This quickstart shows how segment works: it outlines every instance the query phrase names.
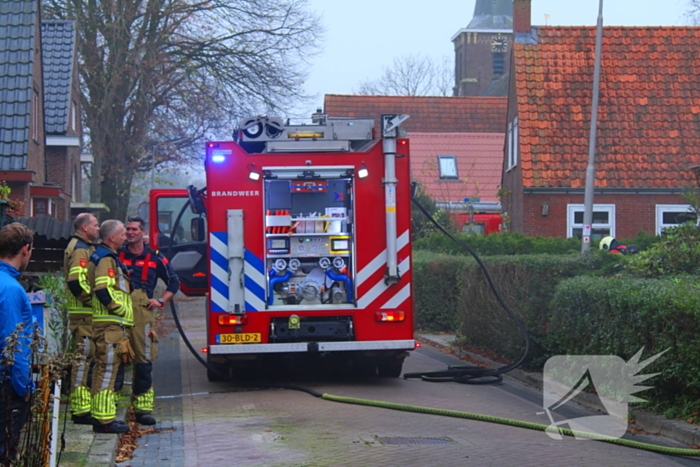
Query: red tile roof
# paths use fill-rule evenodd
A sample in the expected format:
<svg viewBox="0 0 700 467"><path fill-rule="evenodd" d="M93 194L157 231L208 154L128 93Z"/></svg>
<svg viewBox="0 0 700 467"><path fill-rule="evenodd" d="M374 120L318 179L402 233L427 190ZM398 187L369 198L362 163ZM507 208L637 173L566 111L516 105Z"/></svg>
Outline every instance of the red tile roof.
<svg viewBox="0 0 700 467"><path fill-rule="evenodd" d="M324 106L326 115L341 117L374 118L378 126L381 114L401 113L411 116L401 127L408 132L454 133L505 133L507 98L503 97L448 97L426 96L385 96L363 95L340 95L326 94Z"/></svg>
<svg viewBox="0 0 700 467"><path fill-rule="evenodd" d="M676 187L695 184L694 176L688 168L700 163L700 27L605 27L604 31L596 163L596 187ZM584 187L588 155L595 40L595 27L539 27L537 45L514 44L514 59L520 139L520 161L524 186Z"/></svg>
<svg viewBox="0 0 700 467"><path fill-rule="evenodd" d="M499 201L498 188L501 182L502 161L505 135L493 133L409 133L411 153L411 167L412 177L420 182L424 191L437 201L461 201L465 198L480 197L482 201ZM456 155L459 180L443 181L439 180L438 163L438 155Z"/></svg>

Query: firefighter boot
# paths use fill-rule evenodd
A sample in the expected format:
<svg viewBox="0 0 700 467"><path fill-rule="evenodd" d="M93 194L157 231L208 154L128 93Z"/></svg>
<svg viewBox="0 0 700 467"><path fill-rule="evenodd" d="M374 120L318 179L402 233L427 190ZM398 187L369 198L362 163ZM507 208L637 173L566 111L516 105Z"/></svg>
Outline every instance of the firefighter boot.
<svg viewBox="0 0 700 467"><path fill-rule="evenodd" d="M87 412L86 414L73 414L72 419L73 423L77 425L94 425L98 422L93 418L91 413Z"/></svg>
<svg viewBox="0 0 700 467"><path fill-rule="evenodd" d="M146 412L140 412L135 414L136 422L140 424L141 425L148 425L146 426L154 425L156 424L156 420L150 413Z"/></svg>
<svg viewBox="0 0 700 467"><path fill-rule="evenodd" d="M122 421L114 420L106 424L96 423L93 427L93 431L97 433L114 433L119 434L128 432L130 429L128 425Z"/></svg>

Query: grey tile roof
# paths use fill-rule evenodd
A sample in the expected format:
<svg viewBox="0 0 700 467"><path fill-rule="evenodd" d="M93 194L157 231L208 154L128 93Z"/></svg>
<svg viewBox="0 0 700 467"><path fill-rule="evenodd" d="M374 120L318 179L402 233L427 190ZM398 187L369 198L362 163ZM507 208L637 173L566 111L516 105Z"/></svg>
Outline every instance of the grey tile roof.
<svg viewBox="0 0 700 467"><path fill-rule="evenodd" d="M75 22L68 20L43 20L41 25L42 31L42 51L44 90L45 129L47 134L66 134L67 129L70 101L71 82L73 70L75 47Z"/></svg>
<svg viewBox="0 0 700 467"><path fill-rule="evenodd" d="M466 29L503 29L505 30L512 29L512 23L513 9L512 0L477 0L475 4L474 16Z"/></svg>
<svg viewBox="0 0 700 467"><path fill-rule="evenodd" d="M37 12L37 0L1 0L0 5L0 170L17 170L26 169L31 96L31 88L33 60L33 48L35 37L39 32L35 30L35 20Z"/></svg>
<svg viewBox="0 0 700 467"><path fill-rule="evenodd" d="M74 234L73 221L60 221L47 215L42 215L37 217L23 217L15 218L14 220L25 225L35 232L35 235L42 237L48 240L68 240Z"/></svg>

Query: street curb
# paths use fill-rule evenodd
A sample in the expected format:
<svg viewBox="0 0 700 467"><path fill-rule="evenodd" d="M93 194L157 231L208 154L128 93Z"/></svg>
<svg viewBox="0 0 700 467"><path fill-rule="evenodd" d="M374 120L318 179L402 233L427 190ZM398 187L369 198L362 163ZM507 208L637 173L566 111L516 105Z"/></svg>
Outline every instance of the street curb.
<svg viewBox="0 0 700 467"><path fill-rule="evenodd" d="M700 445L700 426L688 423L682 420L670 420L661 415L656 415L636 407L630 411L634 413L634 425L638 426L648 433L661 435L690 446ZM453 351L458 356L466 356L495 368L502 366L502 364L491 360L480 355L469 352L453 345L445 339L436 338L430 335L416 334L417 338L440 348ZM543 386L542 374L524 371L517 368L502 376L512 378L541 390ZM592 409L604 409L595 395L580 393L581 399Z"/></svg>
<svg viewBox="0 0 700 467"><path fill-rule="evenodd" d="M121 435L115 436L114 434L100 433L95 433L87 457L84 467L114 467L116 459L116 452ZM125 406L118 406L117 411L117 419L125 420L127 409Z"/></svg>

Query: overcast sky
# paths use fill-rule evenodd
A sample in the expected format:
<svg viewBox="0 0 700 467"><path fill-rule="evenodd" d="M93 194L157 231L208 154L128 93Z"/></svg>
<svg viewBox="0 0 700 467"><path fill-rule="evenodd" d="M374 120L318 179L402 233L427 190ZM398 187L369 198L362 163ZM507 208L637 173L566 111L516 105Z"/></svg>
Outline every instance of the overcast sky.
<svg viewBox="0 0 700 467"><path fill-rule="evenodd" d="M322 107L324 94L351 94L361 81L379 77L383 66L389 65L394 58L410 54L422 54L438 58L445 55L453 59L452 37L461 29L466 27L473 16L475 0L378 0L309 0L310 8L320 14L326 31L323 51L312 60L306 93L316 96L303 114L308 115L317 107ZM688 25L685 15L688 0L604 0L604 25L650 26ZM532 0L532 25L596 25L599 0Z"/></svg>

